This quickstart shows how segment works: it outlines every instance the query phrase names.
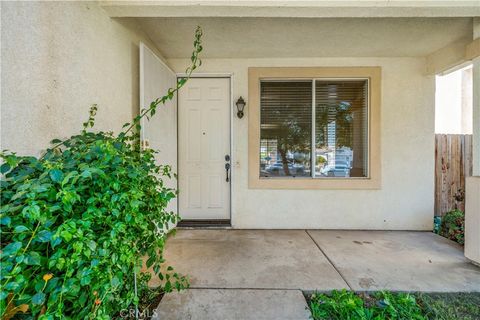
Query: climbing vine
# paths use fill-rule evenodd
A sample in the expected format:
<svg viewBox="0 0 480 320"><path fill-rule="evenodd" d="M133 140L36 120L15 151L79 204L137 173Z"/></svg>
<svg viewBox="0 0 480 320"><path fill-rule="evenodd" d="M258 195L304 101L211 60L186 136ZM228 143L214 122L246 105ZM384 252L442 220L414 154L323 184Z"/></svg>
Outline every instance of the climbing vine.
<svg viewBox="0 0 480 320"><path fill-rule="evenodd" d="M141 150L139 139L141 119L153 117L158 107L171 100L201 63L200 59L202 30L197 26L191 63L182 79L162 97L156 99L117 134L93 131L97 106L91 106L89 117L80 133L65 140L56 139L41 157L21 156L5 151L1 153L1 184L0 233L1 239L0 312L2 320L20 316L33 319L111 319L122 310L136 305L151 276L144 268L151 268L162 283L163 292L180 290L188 286L187 279L174 271L164 260L163 251L168 232L179 219L178 215L167 210L167 205L176 195L176 190L167 187L165 181L172 178L171 167L156 164L154 150ZM138 294L135 293L134 274L137 279Z"/></svg>

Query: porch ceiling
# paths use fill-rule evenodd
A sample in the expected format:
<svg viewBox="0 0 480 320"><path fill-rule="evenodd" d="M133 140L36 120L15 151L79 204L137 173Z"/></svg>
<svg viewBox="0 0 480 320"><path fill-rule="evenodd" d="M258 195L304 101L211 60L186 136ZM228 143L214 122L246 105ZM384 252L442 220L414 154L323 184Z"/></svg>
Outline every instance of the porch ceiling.
<svg viewBox="0 0 480 320"><path fill-rule="evenodd" d="M414 57L425 56L453 42L469 43L472 39L472 18L253 18L227 17L211 18L173 18L121 18L125 19L135 19L157 46L165 58L188 58L192 47L192 38L195 27L200 24L204 31L204 58L253 58L324 57Z"/></svg>

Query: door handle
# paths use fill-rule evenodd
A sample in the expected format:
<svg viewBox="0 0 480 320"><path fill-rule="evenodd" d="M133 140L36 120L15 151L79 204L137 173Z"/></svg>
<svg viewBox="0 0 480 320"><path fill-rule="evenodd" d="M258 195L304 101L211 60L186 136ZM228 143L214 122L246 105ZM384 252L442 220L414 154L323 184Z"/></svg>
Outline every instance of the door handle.
<svg viewBox="0 0 480 320"><path fill-rule="evenodd" d="M225 161L227 161L227 163L225 163L226 177L226 182L229 182L230 178L229 180L229 171L231 166L229 162L230 161L230 157L227 153L227 155L225 155Z"/></svg>
<svg viewBox="0 0 480 320"><path fill-rule="evenodd" d="M225 163L226 177L226 182L229 182L229 177L230 163Z"/></svg>

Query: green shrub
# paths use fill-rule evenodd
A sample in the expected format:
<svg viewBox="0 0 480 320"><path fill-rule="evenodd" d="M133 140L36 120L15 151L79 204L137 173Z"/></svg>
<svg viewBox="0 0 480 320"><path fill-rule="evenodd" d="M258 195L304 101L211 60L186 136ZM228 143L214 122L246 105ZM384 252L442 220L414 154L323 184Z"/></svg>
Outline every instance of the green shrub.
<svg viewBox="0 0 480 320"><path fill-rule="evenodd" d="M312 294L310 302L310 307L313 319L346 319L344 320L353 319L366 319L366 309L363 304L363 300L352 292L344 290L340 291L333 290L330 295L324 294Z"/></svg>
<svg viewBox="0 0 480 320"><path fill-rule="evenodd" d="M456 209L446 213L442 219L442 222L440 231L440 235L441 235L447 238L455 241L463 245L464 243L464 234L465 216L463 211Z"/></svg>
<svg viewBox="0 0 480 320"><path fill-rule="evenodd" d="M340 291L335 290L328 294L313 294L309 303L313 319L318 320L322 319L341 320L367 320L398 319L414 319L421 320L425 318L413 295L402 293L394 294L387 292L380 292L370 295L366 294L358 295L351 291L344 290Z"/></svg>
<svg viewBox="0 0 480 320"><path fill-rule="evenodd" d="M167 234L180 217L166 210L168 202L176 196L176 191L165 186L164 180L172 177L171 168L155 164L154 150L140 150L139 138L140 118L153 116L157 107L173 97L174 93L187 81L188 77L183 79L163 97L157 99L130 123L125 124L124 131L117 135L107 132L91 132L97 107L93 106L81 133L63 141L53 140L54 145L40 158L19 156L4 151L1 155L3 160L1 186L0 233L2 239L0 308L2 319L9 319L19 313L26 313L26 318L55 319L109 319L124 309L138 304L138 296L142 296L150 275L140 271L145 256L147 267L151 267L163 282L163 291L180 290L188 285L186 279L165 265L162 254ZM188 76L201 64L198 55L201 50L201 29L196 29L192 66L187 69ZM136 295L134 277L140 292Z"/></svg>

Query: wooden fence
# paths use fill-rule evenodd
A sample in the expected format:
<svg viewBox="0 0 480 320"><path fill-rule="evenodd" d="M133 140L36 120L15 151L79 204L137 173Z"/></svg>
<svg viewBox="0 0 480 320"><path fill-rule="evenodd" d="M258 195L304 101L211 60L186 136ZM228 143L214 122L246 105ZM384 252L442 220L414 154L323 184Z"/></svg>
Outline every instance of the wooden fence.
<svg viewBox="0 0 480 320"><path fill-rule="evenodd" d="M453 209L457 206L459 210L464 210L464 199L459 199L455 200L455 195L465 191L465 177L472 176L472 135L448 134L435 134L435 216L442 216L447 212Z"/></svg>

